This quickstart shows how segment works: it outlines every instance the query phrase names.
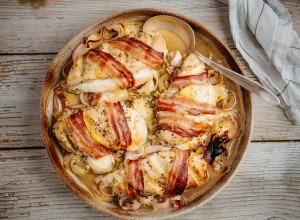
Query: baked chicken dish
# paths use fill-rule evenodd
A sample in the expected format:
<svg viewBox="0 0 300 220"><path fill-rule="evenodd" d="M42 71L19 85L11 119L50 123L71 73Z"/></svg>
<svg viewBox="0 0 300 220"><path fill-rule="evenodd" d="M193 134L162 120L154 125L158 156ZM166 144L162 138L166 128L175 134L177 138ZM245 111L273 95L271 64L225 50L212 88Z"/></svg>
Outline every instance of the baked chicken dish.
<svg viewBox="0 0 300 220"><path fill-rule="evenodd" d="M143 22L125 22L103 28L97 33L84 37L73 52L72 56L62 68L59 81L53 89L53 121L52 132L57 142L63 151L63 165L85 184L87 188L101 200L115 204L126 210L135 210L144 208L159 210L184 206L183 197L188 196L190 189L207 190L209 184L215 182L229 167L228 160L234 156L234 149L242 131L240 123L239 102L235 92L220 73L207 66L193 54L179 50L170 50L162 33L158 32L146 33L142 31Z"/></svg>

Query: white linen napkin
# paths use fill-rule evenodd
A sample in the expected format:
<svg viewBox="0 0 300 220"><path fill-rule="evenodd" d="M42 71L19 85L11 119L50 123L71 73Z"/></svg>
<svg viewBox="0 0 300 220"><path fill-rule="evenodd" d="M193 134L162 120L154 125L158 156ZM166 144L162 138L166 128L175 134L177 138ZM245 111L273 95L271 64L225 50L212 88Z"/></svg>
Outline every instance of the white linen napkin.
<svg viewBox="0 0 300 220"><path fill-rule="evenodd" d="M277 95L281 102L281 106L285 113L286 117L296 125L300 125L300 42L299 37L293 29L293 25L291 17L287 9L277 0L229 0L229 16L231 32L236 46L254 73L263 85L267 87ZM224 4L224 0L221 0Z"/></svg>

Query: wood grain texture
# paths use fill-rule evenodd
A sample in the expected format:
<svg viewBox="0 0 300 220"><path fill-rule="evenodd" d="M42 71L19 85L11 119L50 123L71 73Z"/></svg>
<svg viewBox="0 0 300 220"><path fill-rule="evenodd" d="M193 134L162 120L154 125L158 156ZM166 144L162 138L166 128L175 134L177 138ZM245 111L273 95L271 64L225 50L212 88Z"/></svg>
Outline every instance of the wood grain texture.
<svg viewBox="0 0 300 220"><path fill-rule="evenodd" d="M43 146L43 142L41 134L39 115L40 99L41 90L44 77L51 62L55 55L50 55L43 54L39 55L18 55L0 56L0 80L0 95L1 99L0 114L0 148L10 148L39 146ZM254 96L254 109L255 113L254 130L252 140L255 141L281 140L300 140L300 126L294 126L288 121L279 107L273 106ZM244 64L242 68L247 68Z"/></svg>
<svg viewBox="0 0 300 220"><path fill-rule="evenodd" d="M8 147L12 146L16 147L41 146L43 145L39 118L39 110L41 90L45 74L54 56L54 55L33 55L29 56L4 56L0 57L1 62L0 67L0 95L1 99L0 114L0 147Z"/></svg>
<svg viewBox="0 0 300 220"><path fill-rule="evenodd" d="M205 25L229 45L233 45L233 41L230 33L228 17L228 6L215 0L206 0L196 1L192 0L176 1L176 4L171 0L160 1L160 0L123 1L97 1L89 0L85 1L81 0L74 1L70 0L54 0L53 3L40 10L33 9L29 6L20 5L17 0L1 0L0 31L0 53L6 54L25 53L56 53L62 48L64 44L79 32L100 19L121 11L136 8L154 7L163 9L167 9L176 11L192 18ZM289 10L294 21L294 27L296 31L300 32L300 14L299 16L300 6L297 0L287 0L283 3Z"/></svg>
<svg viewBox="0 0 300 220"><path fill-rule="evenodd" d="M216 1L195 1L191 0L185 1L177 1L175 8L172 0L161 1L157 0L153 1L104 1L78 1L64 0L62 1L55 1L55 4L49 5L44 10L35 10L25 6L19 6L18 1L4 1L1 6L2 10L1 23L1 34L0 39L3 43L0 47L0 53L56 53L65 43L79 32L100 19L121 11L134 8L155 7L166 9L171 9L175 11L190 15L196 19L199 19L208 26L215 27L215 31L222 33L220 22L222 16L226 17L227 6ZM209 19L209 15L214 15L218 12L222 12L219 17L214 16L214 19ZM27 34L22 34L24 32Z"/></svg>
<svg viewBox="0 0 300 220"><path fill-rule="evenodd" d="M249 148L246 158L237 174L229 184L223 191L207 204L186 215L182 216L182 219L247 219L251 218L262 219L295 219L300 218L300 163L299 159L300 153L300 143L284 142L280 143L252 143ZM21 217L25 219L53 219L57 218L64 219L77 219L89 216L89 218L94 219L101 217L108 219L112 218L91 208L73 195L62 182L58 177L51 165L44 149L37 149L33 150L18 150L0 151L0 217L11 217L16 218Z"/></svg>

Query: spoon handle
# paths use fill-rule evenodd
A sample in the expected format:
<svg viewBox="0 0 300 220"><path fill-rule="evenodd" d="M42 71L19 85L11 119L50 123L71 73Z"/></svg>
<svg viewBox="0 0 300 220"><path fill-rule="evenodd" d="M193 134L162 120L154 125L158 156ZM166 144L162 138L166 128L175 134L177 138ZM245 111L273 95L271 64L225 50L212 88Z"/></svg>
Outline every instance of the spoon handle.
<svg viewBox="0 0 300 220"><path fill-rule="evenodd" d="M244 88L251 92L260 97L266 101L274 105L279 105L280 103L278 97L274 95L271 91L259 84L242 75L237 73L218 64L209 59L200 53L199 51L195 50L195 54L199 57L198 58L213 68L229 78Z"/></svg>

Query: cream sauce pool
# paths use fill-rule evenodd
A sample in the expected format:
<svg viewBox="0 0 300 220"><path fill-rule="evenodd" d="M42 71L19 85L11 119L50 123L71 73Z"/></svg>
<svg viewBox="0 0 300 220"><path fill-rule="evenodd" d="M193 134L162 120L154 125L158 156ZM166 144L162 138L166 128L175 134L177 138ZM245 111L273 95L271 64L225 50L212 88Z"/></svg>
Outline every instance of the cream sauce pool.
<svg viewBox="0 0 300 220"><path fill-rule="evenodd" d="M179 50L182 54L187 52L186 49L185 43L184 42L177 34L172 31L163 29L158 29L153 32L158 33L160 33L165 40L166 42L166 47L167 45L168 52L170 52L174 51Z"/></svg>

